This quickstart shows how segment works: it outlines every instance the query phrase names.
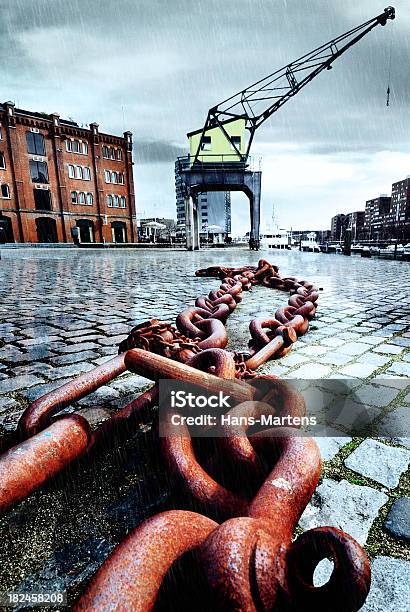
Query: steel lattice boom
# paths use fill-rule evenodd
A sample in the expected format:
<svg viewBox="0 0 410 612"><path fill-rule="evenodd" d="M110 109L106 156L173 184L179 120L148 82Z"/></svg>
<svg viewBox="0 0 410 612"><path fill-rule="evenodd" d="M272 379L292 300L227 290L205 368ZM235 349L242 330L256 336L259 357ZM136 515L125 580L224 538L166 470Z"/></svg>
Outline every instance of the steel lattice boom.
<svg viewBox="0 0 410 612"><path fill-rule="evenodd" d="M206 121L201 134L193 162L199 164L201 153L204 149L204 136L212 129L219 128L223 134L237 161L246 163L255 132L258 127L325 69L331 69L333 62L378 25L386 26L387 20L395 18L395 9L387 6L381 14L335 38L272 73L241 91L235 94L209 110ZM245 121L245 128L249 133L246 148L241 148L229 132L226 126L231 123L240 120Z"/></svg>

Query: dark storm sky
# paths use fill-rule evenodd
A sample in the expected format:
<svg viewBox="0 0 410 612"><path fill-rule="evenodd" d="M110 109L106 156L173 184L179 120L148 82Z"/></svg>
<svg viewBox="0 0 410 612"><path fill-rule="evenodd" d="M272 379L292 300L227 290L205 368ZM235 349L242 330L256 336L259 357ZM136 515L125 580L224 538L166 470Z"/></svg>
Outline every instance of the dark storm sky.
<svg viewBox="0 0 410 612"><path fill-rule="evenodd" d="M14 100L20 107L47 112L55 111L84 125L97 120L102 131L121 133L125 128L134 132L136 160L135 174L138 210L141 214L175 216L173 162L186 146L186 132L201 127L209 107L322 43L383 11L385 3L373 0L229 0L221 1L153 0L0 0L0 52L2 57L0 100ZM391 182L410 174L409 142L410 70L410 4L404 0L396 1L397 20L377 28L336 63L332 71L323 73L258 130L252 153L257 158L262 155L263 181L263 216L270 217L273 202L282 226L327 228L334 212L363 209L365 199L389 191ZM235 196L233 210L235 233L247 228L247 205L244 196ZM392 48L391 106L386 109L386 90L390 44Z"/></svg>

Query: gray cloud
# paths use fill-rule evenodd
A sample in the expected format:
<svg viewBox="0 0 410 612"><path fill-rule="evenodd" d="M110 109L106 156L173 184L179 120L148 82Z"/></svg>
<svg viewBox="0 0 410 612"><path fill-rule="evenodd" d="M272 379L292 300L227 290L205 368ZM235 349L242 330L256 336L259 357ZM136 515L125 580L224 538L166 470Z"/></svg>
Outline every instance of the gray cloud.
<svg viewBox="0 0 410 612"><path fill-rule="evenodd" d="M160 163L167 162L174 163L177 158L186 154L186 149L182 146L181 146L163 140L141 141L134 145L135 162L144 164L151 163Z"/></svg>

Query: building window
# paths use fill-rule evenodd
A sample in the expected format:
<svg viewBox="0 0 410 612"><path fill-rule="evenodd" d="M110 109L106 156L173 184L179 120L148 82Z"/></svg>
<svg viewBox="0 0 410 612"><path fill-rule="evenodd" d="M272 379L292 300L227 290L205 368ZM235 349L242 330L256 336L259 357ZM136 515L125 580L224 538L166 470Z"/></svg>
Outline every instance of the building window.
<svg viewBox="0 0 410 612"><path fill-rule="evenodd" d="M72 178L81 180L91 180L91 175L90 168L86 166L68 164L68 172L69 178Z"/></svg>
<svg viewBox="0 0 410 612"><path fill-rule="evenodd" d="M113 161L114 160L116 159L115 150L116 149L112 148L110 150L110 157Z"/></svg>
<svg viewBox="0 0 410 612"><path fill-rule="evenodd" d="M41 162L33 160L30 160L29 164L30 168L30 173L32 182L37 183L49 183L48 167L46 162Z"/></svg>
<svg viewBox="0 0 410 612"><path fill-rule="evenodd" d="M201 150L204 151L211 150L212 145L210 136L203 136L201 140Z"/></svg>
<svg viewBox="0 0 410 612"><path fill-rule="evenodd" d="M92 205L93 203L93 194L88 192L87 193L83 192L72 191L71 194L71 201L73 204L88 205Z"/></svg>
<svg viewBox="0 0 410 612"><path fill-rule="evenodd" d="M108 194L106 197L107 206L110 208L126 208L126 200L125 196L121 196L114 194Z"/></svg>
<svg viewBox="0 0 410 612"><path fill-rule="evenodd" d="M1 197L6 199L10 199L10 189L8 184L2 184L1 187Z"/></svg>
<svg viewBox="0 0 410 612"><path fill-rule="evenodd" d="M111 173L111 181L113 184L117 184L118 182L118 173L114 171L112 172Z"/></svg>
<svg viewBox="0 0 410 612"><path fill-rule="evenodd" d="M88 154L88 145L86 142L79 140L71 139L67 138L69 139L66 139L66 151L68 152L72 152L85 155Z"/></svg>
<svg viewBox="0 0 410 612"><path fill-rule="evenodd" d="M27 150L29 154L45 156L45 143L44 136L41 134L30 132L26 132Z"/></svg>
<svg viewBox="0 0 410 612"><path fill-rule="evenodd" d="M123 159L123 154L122 149L117 149L117 159L118 161L122 161Z"/></svg>
<svg viewBox="0 0 410 612"><path fill-rule="evenodd" d="M108 170L104 170L105 182L107 183L111 183L111 172Z"/></svg>
<svg viewBox="0 0 410 612"><path fill-rule="evenodd" d="M231 149L235 151L234 146L240 151L241 143L241 137L239 136L231 136Z"/></svg>
<svg viewBox="0 0 410 612"><path fill-rule="evenodd" d="M5 157L3 153L1 151L0 154L0 169L5 169L6 167Z"/></svg>
<svg viewBox="0 0 410 612"><path fill-rule="evenodd" d="M34 195L34 199L35 205L36 210L52 210L51 194L49 190L41 189L34 189L33 191Z"/></svg>
<svg viewBox="0 0 410 612"><path fill-rule="evenodd" d="M110 156L109 151L109 147L105 145L102 148L102 152L103 158L108 159L109 159Z"/></svg>
<svg viewBox="0 0 410 612"><path fill-rule="evenodd" d="M118 173L118 180L119 184L124 184L124 174L122 173Z"/></svg>

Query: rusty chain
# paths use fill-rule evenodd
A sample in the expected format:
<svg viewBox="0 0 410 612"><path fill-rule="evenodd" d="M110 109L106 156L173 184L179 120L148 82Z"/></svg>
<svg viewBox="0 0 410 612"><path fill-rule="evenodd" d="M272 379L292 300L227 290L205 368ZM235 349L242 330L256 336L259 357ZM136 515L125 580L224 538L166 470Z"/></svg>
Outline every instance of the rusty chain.
<svg viewBox="0 0 410 612"><path fill-rule="evenodd" d="M295 429L266 430L252 435L244 428L226 426L223 437L213 440L206 453L199 454L187 426L182 435L161 437L161 446L166 466L185 495L202 514L185 510L172 510L151 518L130 534L110 555L75 606L75 610L152 610L165 577L172 564L191 550L203 578L199 588L211 607L226 610L307 610L314 607L318 611L355 612L364 604L370 585L370 566L364 550L346 533L331 527L311 529L292 542L293 532L318 483L321 467L320 453L314 439L294 435ZM257 376L255 370L269 359L281 357L289 352L298 337L306 333L315 314L319 291L312 283L292 277L281 277L277 267L261 259L257 265L234 268L214 266L195 272L198 277L217 277L222 281L219 289L197 298L195 305L178 314L176 326L154 319L136 326L120 345L117 357L38 399L25 410L19 423L19 443L0 456L0 512L5 511L74 461L86 457L98 448L114 444L134 426L142 409L158 404L158 380L165 379L188 381L205 389L226 391L237 403L229 412L236 416L258 416L262 411L278 415L304 416L306 409L303 398L275 376ZM76 414L54 418L57 413L127 370L141 374L157 384L124 407L92 433L85 419ZM228 338L225 325L229 316L241 301L243 293L257 285L290 292L287 305L277 310L274 317L250 321L249 352L227 352ZM334 569L329 581L322 587L313 586L313 572L318 562L325 557L333 558ZM174 412L169 408L165 420L170 420Z"/></svg>

